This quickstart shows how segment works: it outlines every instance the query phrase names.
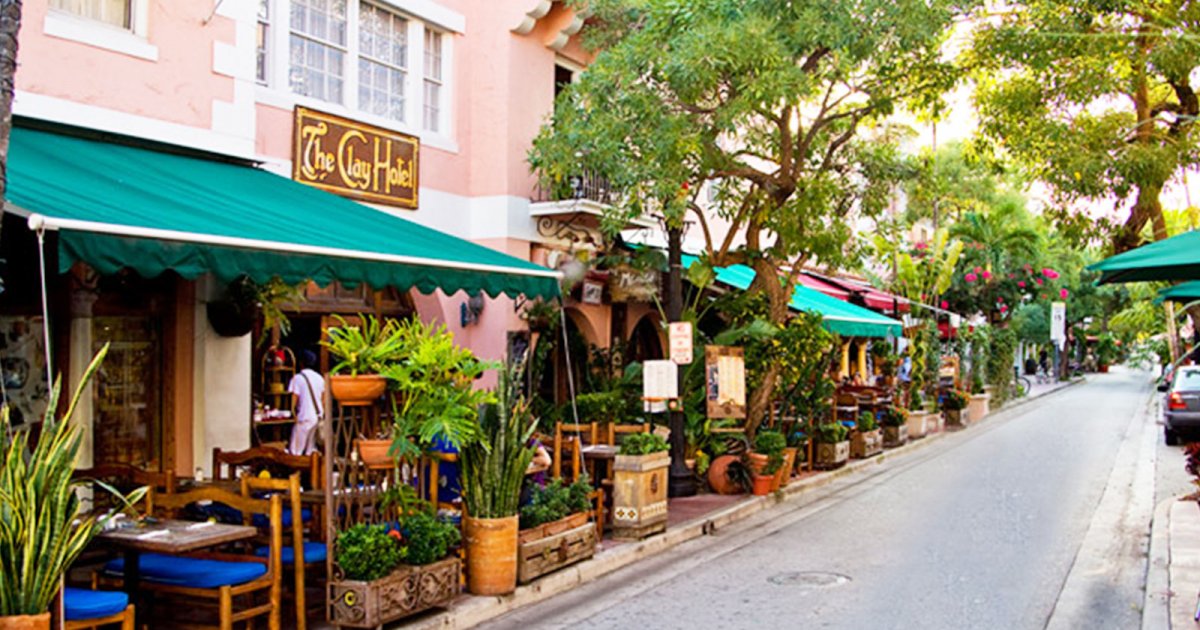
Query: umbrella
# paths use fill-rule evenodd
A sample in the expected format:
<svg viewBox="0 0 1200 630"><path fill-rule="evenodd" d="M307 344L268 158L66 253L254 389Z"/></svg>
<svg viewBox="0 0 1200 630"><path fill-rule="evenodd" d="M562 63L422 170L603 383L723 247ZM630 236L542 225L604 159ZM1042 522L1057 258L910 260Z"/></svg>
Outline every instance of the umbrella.
<svg viewBox="0 0 1200 630"><path fill-rule="evenodd" d="M1143 246L1103 260L1087 267L1102 273L1099 284L1122 282L1169 280L1200 280L1200 231L1191 231L1171 238Z"/></svg>
<svg viewBox="0 0 1200 630"><path fill-rule="evenodd" d="M1160 290L1155 300L1156 304L1168 301L1187 303L1200 300L1200 281L1192 281L1165 288Z"/></svg>

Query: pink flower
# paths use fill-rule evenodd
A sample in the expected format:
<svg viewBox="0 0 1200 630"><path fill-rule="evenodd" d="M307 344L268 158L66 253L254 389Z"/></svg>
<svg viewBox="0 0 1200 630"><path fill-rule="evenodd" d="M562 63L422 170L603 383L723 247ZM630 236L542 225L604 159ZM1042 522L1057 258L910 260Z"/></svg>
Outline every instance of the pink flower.
<svg viewBox="0 0 1200 630"><path fill-rule="evenodd" d="M984 270L983 272L982 270L982 275L983 279L987 280L991 278L991 274L988 270Z"/></svg>
<svg viewBox="0 0 1200 630"><path fill-rule="evenodd" d="M1053 280L1058 278L1059 274L1054 270L1049 268L1042 269L1042 274L1048 279Z"/></svg>
<svg viewBox="0 0 1200 630"><path fill-rule="evenodd" d="M1038 286L1040 286L1044 284L1043 280L1040 278L1035 278L1035 281Z"/></svg>
<svg viewBox="0 0 1200 630"><path fill-rule="evenodd" d="M923 250L927 248L927 244L923 242L918 242L915 247L919 250Z"/></svg>
<svg viewBox="0 0 1200 630"><path fill-rule="evenodd" d="M1004 301L1002 297L997 297L997 302L999 303L1003 303Z"/></svg>
<svg viewBox="0 0 1200 630"><path fill-rule="evenodd" d="M1008 308L1007 305L1001 304L999 308L1000 312L1006 312Z"/></svg>
<svg viewBox="0 0 1200 630"><path fill-rule="evenodd" d="M940 305L942 309L948 309L949 305L948 301L944 300L942 301L941 301Z"/></svg>
<svg viewBox="0 0 1200 630"><path fill-rule="evenodd" d="M1060 291L1060 298L1064 300L1068 298L1069 294L1069 293L1068 289L1064 288L1063 287Z"/></svg>
<svg viewBox="0 0 1200 630"><path fill-rule="evenodd" d="M974 267L974 272L978 274L979 273L982 271L982 268L978 266Z"/></svg>
<svg viewBox="0 0 1200 630"><path fill-rule="evenodd" d="M1018 281L1017 284L1019 287L1024 288L1026 285L1025 281Z"/></svg>
<svg viewBox="0 0 1200 630"><path fill-rule="evenodd" d="M968 283L972 283L976 281L978 277L973 273L969 272L964 276L964 280Z"/></svg>

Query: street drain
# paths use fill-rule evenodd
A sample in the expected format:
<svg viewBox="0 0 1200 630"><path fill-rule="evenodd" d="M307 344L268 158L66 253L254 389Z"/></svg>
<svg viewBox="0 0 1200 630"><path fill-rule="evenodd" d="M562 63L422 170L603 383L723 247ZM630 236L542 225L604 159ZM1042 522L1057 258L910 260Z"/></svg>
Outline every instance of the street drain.
<svg viewBox="0 0 1200 630"><path fill-rule="evenodd" d="M784 572L769 577L768 581L773 584L783 586L794 586L823 588L839 586L850 582L851 578L845 575L831 572L807 571L800 572Z"/></svg>

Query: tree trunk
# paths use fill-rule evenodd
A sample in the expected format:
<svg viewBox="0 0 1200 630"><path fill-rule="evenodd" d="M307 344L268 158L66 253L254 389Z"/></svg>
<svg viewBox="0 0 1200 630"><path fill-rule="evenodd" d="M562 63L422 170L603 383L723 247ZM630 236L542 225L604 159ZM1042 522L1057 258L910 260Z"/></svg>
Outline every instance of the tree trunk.
<svg viewBox="0 0 1200 630"><path fill-rule="evenodd" d="M794 290L794 285L785 286L775 265L766 258L758 258L753 261L756 276L750 291L762 291L768 298L770 322L780 326L786 322L791 295ZM767 414L782 368L776 363L770 363L764 372L762 382L749 395L747 401L747 417L744 425L748 439L753 439L757 429Z"/></svg>
<svg viewBox="0 0 1200 630"><path fill-rule="evenodd" d="M7 161L12 122L12 103L13 105L18 39L22 10L22 0L0 0L0 199L6 199L7 181ZM1 278L0 280L0 289L4 288Z"/></svg>

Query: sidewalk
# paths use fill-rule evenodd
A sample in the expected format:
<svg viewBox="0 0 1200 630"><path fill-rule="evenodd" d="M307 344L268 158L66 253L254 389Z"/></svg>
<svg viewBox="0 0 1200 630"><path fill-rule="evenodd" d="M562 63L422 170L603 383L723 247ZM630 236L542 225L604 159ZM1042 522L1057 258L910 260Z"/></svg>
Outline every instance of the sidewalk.
<svg viewBox="0 0 1200 630"><path fill-rule="evenodd" d="M1200 508L1195 501L1172 498L1162 501L1158 506L1153 517L1146 588L1146 601L1142 626L1143 630L1183 629L1200 627L1193 617L1200 598Z"/></svg>
<svg viewBox="0 0 1200 630"><path fill-rule="evenodd" d="M518 589L511 595L496 597L462 595L447 609L409 618L401 623L406 628L468 628L525 606L543 601L631 564L656 556L683 543L712 533L774 506L787 503L800 495L845 476L855 474L907 453L935 444L947 435L946 430L886 451L883 455L864 460L853 460L840 469L795 477L779 493L762 497L745 495L725 496L708 494L670 500L670 519L665 533L634 542L602 541L594 558L556 572ZM1037 399L1082 381L1076 381L1033 386L1029 395L994 411L980 422L986 423L999 414L1007 415ZM952 430L955 434L977 424L972 421L967 428Z"/></svg>

